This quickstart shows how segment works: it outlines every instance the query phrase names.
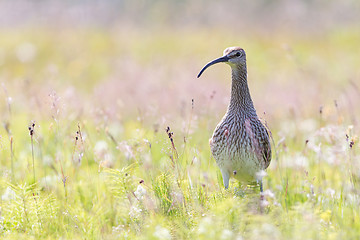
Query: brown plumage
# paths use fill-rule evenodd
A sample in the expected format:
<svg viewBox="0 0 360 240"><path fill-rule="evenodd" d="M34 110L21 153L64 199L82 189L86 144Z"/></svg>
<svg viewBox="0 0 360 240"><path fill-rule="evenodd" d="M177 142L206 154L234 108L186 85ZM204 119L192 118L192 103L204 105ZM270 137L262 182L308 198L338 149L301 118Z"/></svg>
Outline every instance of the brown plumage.
<svg viewBox="0 0 360 240"><path fill-rule="evenodd" d="M198 76L199 78L205 69L212 65L220 62L224 62L230 65L232 72L232 82L230 102L226 113L221 121L216 127L210 142L211 151L221 171L225 188L229 187L229 180L231 176L244 183L251 183L257 180L260 184L260 189L262 192L262 178L260 172L269 166L271 159L271 147L267 130L261 122L258 117L251 98L248 86L247 78L246 55L244 49L237 47L231 47L224 50L224 56L209 62L200 72Z"/></svg>

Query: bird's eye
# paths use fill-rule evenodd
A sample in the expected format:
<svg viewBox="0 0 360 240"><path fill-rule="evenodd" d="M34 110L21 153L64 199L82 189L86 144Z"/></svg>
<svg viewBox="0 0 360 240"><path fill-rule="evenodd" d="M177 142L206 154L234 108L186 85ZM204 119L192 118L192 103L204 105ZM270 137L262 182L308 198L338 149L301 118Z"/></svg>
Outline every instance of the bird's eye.
<svg viewBox="0 0 360 240"><path fill-rule="evenodd" d="M238 52L234 55L237 57L239 57L241 55L240 52Z"/></svg>

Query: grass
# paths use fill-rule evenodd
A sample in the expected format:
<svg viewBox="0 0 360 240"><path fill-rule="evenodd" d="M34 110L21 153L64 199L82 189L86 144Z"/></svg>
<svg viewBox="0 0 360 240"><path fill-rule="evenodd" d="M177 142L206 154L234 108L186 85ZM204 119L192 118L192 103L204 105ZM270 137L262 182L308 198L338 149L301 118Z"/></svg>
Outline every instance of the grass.
<svg viewBox="0 0 360 240"><path fill-rule="evenodd" d="M1 175L0 236L5 239L58 239L347 239L356 239L360 237L359 160L359 111L357 107L360 101L357 45L359 39L358 30L344 29L320 37L316 35L304 37L280 33L269 38L236 36L216 29L212 32L160 31L154 34L133 31L127 34L117 30L99 31L92 29L75 31L68 28L59 33L49 29L39 29L34 33L27 31L16 32L8 30L0 34L2 97L0 105L2 123L0 147ZM229 191L224 190L220 172L210 154L208 140L226 108L229 88L229 69L219 65L211 69L199 80L194 78L205 63L221 55L221 51L229 45L241 45L247 50L250 88L259 115L270 127L274 141L272 162L264 179L265 200L260 202L258 190L241 188L236 181L231 182Z"/></svg>

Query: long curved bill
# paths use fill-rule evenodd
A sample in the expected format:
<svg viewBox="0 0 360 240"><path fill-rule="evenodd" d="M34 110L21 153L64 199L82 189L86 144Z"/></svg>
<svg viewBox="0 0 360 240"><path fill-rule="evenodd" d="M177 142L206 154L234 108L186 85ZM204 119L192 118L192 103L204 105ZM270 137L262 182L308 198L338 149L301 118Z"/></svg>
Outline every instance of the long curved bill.
<svg viewBox="0 0 360 240"><path fill-rule="evenodd" d="M212 65L217 64L215 63L226 62L229 60L229 57L225 56L218 58L210 62L204 66L198 75L197 78L199 78L206 69Z"/></svg>

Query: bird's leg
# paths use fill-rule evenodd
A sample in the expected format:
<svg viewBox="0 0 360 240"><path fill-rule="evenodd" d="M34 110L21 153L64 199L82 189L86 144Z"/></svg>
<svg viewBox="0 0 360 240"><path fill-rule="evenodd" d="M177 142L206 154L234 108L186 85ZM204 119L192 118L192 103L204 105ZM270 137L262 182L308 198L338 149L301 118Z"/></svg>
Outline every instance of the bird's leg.
<svg viewBox="0 0 360 240"><path fill-rule="evenodd" d="M230 177L228 171L224 169L220 169L222 174L223 182L225 189L228 189L229 185L229 181Z"/></svg>
<svg viewBox="0 0 360 240"><path fill-rule="evenodd" d="M264 206L265 201L265 197L263 191L263 187L262 180L263 179L259 180L260 190L260 213L262 214L264 213L264 209L265 205Z"/></svg>

